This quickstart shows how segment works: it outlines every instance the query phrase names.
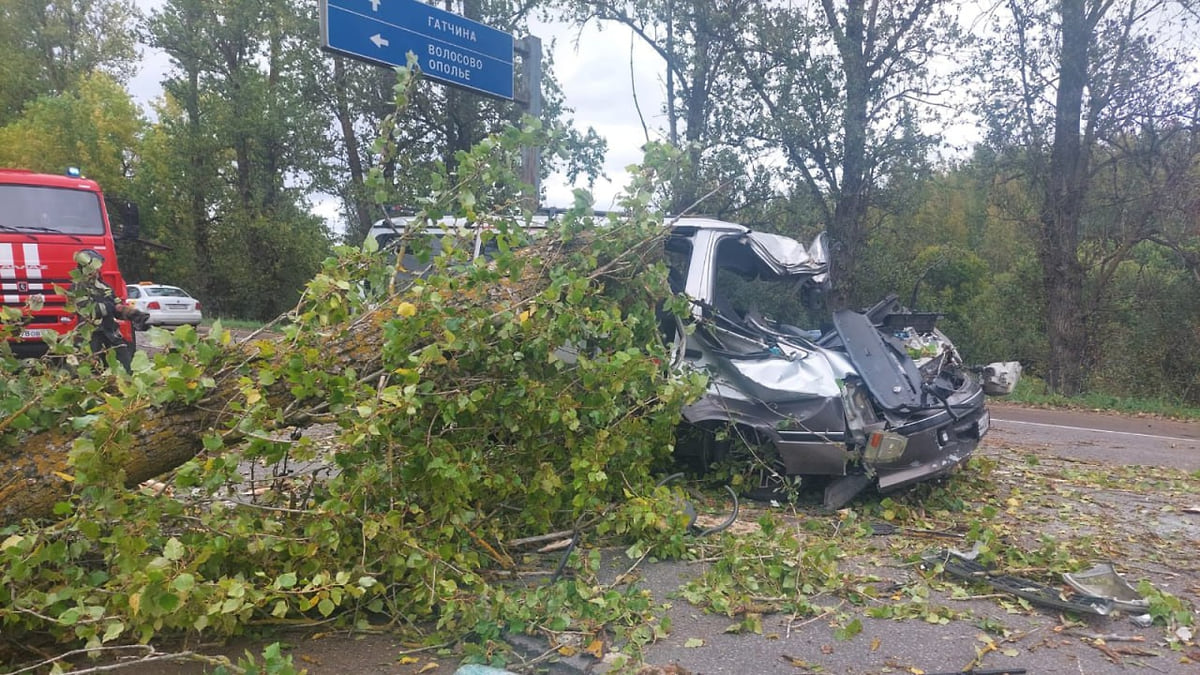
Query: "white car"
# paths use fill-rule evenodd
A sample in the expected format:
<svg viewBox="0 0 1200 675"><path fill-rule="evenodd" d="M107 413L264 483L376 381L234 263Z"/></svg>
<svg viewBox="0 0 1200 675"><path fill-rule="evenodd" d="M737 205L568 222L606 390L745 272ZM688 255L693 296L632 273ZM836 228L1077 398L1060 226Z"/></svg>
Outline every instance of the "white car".
<svg viewBox="0 0 1200 675"><path fill-rule="evenodd" d="M198 326L202 320L201 303L183 290L177 287L143 282L127 286L127 304L147 314L146 325L173 326L188 324Z"/></svg>

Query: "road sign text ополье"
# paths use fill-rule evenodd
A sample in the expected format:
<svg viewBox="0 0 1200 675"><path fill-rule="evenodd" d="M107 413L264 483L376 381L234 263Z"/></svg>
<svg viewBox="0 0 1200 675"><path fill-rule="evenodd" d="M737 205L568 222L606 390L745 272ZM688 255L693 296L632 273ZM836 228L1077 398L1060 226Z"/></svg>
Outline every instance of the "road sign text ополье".
<svg viewBox="0 0 1200 675"><path fill-rule="evenodd" d="M419 69L430 78L509 100L513 99L514 41L512 35L416 0L323 0L320 4L322 46L327 49L385 66L405 66L410 50L417 56Z"/></svg>

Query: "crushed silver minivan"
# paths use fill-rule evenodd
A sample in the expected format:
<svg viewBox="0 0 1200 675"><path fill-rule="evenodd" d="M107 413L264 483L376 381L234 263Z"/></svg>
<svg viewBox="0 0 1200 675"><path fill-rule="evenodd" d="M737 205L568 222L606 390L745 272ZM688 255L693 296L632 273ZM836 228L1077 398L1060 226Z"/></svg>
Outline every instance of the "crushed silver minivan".
<svg viewBox="0 0 1200 675"><path fill-rule="evenodd" d="M934 327L938 314L907 310L892 295L865 311L839 310L830 316L819 313L813 300L829 287L829 262L823 234L807 247L790 238L718 220L689 217L672 220L665 246L672 290L691 299L691 315L682 321L664 315L664 335L673 348L675 367L704 369L710 380L705 396L686 408L675 452L709 465L745 448L763 454L760 489L771 490L799 477L824 479L824 505L836 509L872 483L885 492L948 473L970 456L990 426L984 394L1008 394L1021 374L1019 362L1002 362L974 368L965 365L951 341ZM462 224L450 220L426 231L436 243L453 234L479 255L486 255L486 241L478 231L463 234ZM405 219L378 222L370 233L382 247L404 230ZM405 269L420 269L415 260L406 262ZM544 229L544 217L532 226Z"/></svg>
<svg viewBox="0 0 1200 675"><path fill-rule="evenodd" d="M703 368L710 375L707 393L684 411L685 421L704 431L676 451L699 455L706 463L718 460L734 446L728 439L766 448L774 470L759 473L764 489L789 477L828 477L823 500L828 508L839 507L872 483L884 491L947 474L970 456L990 426L984 394L1009 394L1021 372L1018 362L1004 362L968 368L949 339L934 327L938 314L908 311L892 296L863 311L838 310L831 317L813 315L811 299L829 286L829 262L823 234L807 247L792 239L717 220L686 218L676 221L666 245L673 289L692 298L691 326L675 327L676 356L685 367Z"/></svg>

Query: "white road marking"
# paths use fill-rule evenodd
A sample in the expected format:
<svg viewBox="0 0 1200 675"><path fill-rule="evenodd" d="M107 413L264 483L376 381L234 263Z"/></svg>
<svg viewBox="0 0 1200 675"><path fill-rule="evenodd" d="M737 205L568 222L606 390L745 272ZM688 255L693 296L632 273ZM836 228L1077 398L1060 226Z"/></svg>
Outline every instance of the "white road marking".
<svg viewBox="0 0 1200 675"><path fill-rule="evenodd" d="M1091 429L1087 428L1063 425L1032 422L1012 420L1000 419L993 417L992 419L993 423L998 422L1009 424L1020 424L1068 430L1121 435L1127 435L1145 438L1152 439L1190 443L1200 443L1200 439L1157 435L1132 432L1098 429Z"/></svg>

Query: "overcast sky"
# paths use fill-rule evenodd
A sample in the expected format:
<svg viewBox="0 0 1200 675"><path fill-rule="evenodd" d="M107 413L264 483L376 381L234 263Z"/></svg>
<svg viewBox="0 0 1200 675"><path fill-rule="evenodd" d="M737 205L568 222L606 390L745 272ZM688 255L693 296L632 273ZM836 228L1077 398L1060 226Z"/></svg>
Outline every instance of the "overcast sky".
<svg viewBox="0 0 1200 675"><path fill-rule="evenodd" d="M609 142L604 171L608 178L601 178L593 188L597 209L606 209L612 206L613 198L627 182L626 166L641 161L647 128L653 141L660 139L666 124L663 109L666 89L662 81L663 62L654 52L624 27L610 23L602 24L592 21L583 29L561 25L535 25L533 29L543 41L544 50L553 50L555 74L563 89L567 107L573 108L575 124L582 130L592 127ZM564 176L545 185L548 206L568 206L571 201L570 186L565 184ZM639 117L639 107L645 123L645 130Z"/></svg>
<svg viewBox="0 0 1200 675"><path fill-rule="evenodd" d="M619 26L592 22L582 30L559 24L535 24L533 29L542 40L544 52L553 53L554 71L563 88L567 106L574 110L572 117L581 132L591 127L607 140L608 146L603 176L593 187L597 209L608 209L629 177L623 168L641 160L641 148L646 138L634 100L634 90L653 140L664 127L662 61L639 41L631 41L631 32ZM148 103L162 95L160 83L171 63L164 53L143 46L142 67L130 83L131 94L149 111ZM571 203L571 185L560 175L551 177L543 186L546 206L566 207ZM337 200L319 202L315 209L330 222L341 222ZM134 0L145 13L162 4L162 0ZM313 50L319 49L319 37L313 35ZM631 76L631 44L635 70ZM587 187L582 178L578 187ZM443 86L429 82L426 86Z"/></svg>

